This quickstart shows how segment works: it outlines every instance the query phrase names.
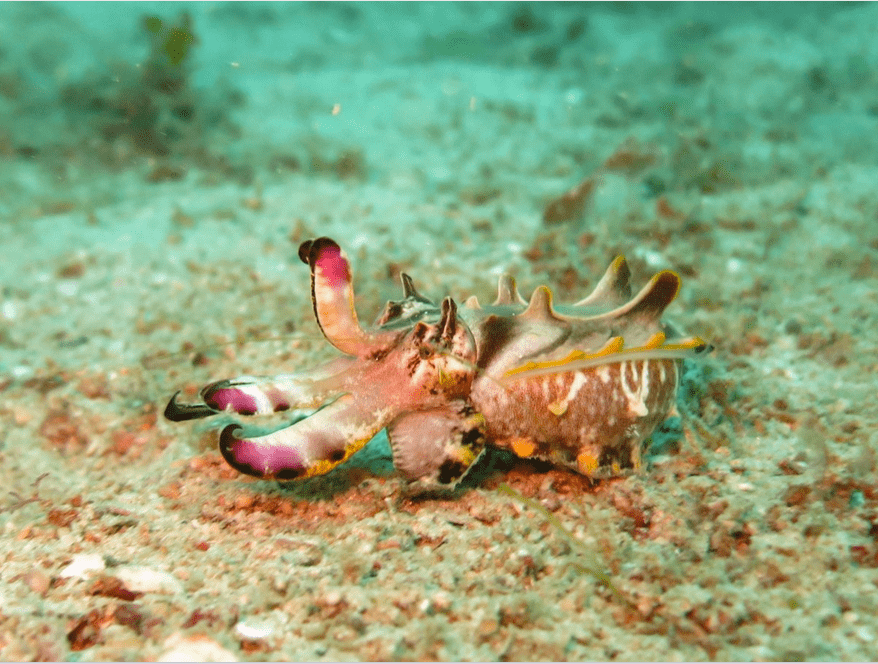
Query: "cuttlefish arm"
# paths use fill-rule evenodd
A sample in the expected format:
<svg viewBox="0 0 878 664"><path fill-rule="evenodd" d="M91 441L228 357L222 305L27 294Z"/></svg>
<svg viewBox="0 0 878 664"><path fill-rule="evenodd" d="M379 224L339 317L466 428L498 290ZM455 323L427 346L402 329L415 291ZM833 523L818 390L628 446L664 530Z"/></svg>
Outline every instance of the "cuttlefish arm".
<svg viewBox="0 0 878 664"><path fill-rule="evenodd" d="M352 356L365 357L377 346L387 342L387 334L366 331L360 326L354 304L351 266L345 253L335 241L329 238L323 237L309 240L299 246L299 258L311 268L311 290L314 313L321 330L329 342L342 352Z"/></svg>
<svg viewBox="0 0 878 664"><path fill-rule="evenodd" d="M343 391L344 371L354 367L355 359L366 357L377 348L390 342L396 334L390 332L378 333L367 332L360 326L355 308L351 268L346 255L335 241L323 237L303 242L298 251L299 258L310 267L312 303L317 321L325 337L338 349L351 357L339 359L323 368L306 373L267 377L244 376L212 383L201 390L201 404L184 404L177 401L179 393L174 395L165 409L165 417L172 421L184 421L203 418L226 411L244 415L261 415L298 408L315 408Z"/></svg>
<svg viewBox="0 0 878 664"><path fill-rule="evenodd" d="M353 395L347 394L310 416L292 425L265 435L247 436L240 424L230 424L221 432L219 448L225 460L238 471L257 477L288 480L324 474L348 459L391 421L397 413L389 409L376 410Z"/></svg>
<svg viewBox="0 0 878 664"><path fill-rule="evenodd" d="M451 489L462 479L481 456L485 448L486 425L484 417L463 400L455 400L444 406L427 410L410 412L400 415L387 429L393 455L394 466L410 481L417 481L417 490Z"/></svg>
<svg viewBox="0 0 878 664"><path fill-rule="evenodd" d="M212 383L204 387L200 394L202 403L188 404L177 402L180 392L174 395L163 413L166 419L177 422L203 418L224 412L230 412L246 416L263 415L297 409L314 409L343 391L346 377L355 362L352 358L339 358L323 366L306 373L288 374L271 377L242 376Z"/></svg>

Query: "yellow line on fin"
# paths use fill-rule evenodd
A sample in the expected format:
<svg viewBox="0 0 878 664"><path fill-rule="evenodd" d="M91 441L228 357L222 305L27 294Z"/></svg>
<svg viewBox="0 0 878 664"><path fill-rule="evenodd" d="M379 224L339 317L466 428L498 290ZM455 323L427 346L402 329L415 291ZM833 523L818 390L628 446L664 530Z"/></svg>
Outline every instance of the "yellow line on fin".
<svg viewBox="0 0 878 664"><path fill-rule="evenodd" d="M653 334L643 346L642 349L653 349L661 347L664 342L665 342L666 336L663 332L658 332Z"/></svg>
<svg viewBox="0 0 878 664"><path fill-rule="evenodd" d="M662 346L663 349L674 350L693 350L708 346L708 345L704 340L697 336L694 336L689 338L680 340L675 343L673 343Z"/></svg>
<svg viewBox="0 0 878 664"><path fill-rule="evenodd" d="M624 339L621 337L612 337L602 348L593 353L586 353L580 350L575 350L562 359L545 361L546 362L528 362L522 365L509 370L504 374L504 378L518 374L532 371L562 367L570 363L599 358L615 354L621 352L624 347Z"/></svg>

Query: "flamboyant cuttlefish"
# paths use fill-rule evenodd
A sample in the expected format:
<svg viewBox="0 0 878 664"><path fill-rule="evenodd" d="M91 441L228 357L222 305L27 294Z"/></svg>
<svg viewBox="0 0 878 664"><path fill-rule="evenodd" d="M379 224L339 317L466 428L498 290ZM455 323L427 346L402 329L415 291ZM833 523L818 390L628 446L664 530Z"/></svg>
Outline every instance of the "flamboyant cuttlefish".
<svg viewBox="0 0 878 664"><path fill-rule="evenodd" d="M271 377L242 377L213 383L201 389L202 404L180 404L175 393L165 411L165 417L177 422L229 411L242 415L260 415L292 409L318 409L310 416L266 435L248 435L240 424L229 424L220 433L219 448L229 464L245 474L286 480L323 474L346 460L386 426L395 466L404 476L427 487L452 486L462 478L488 444L569 467L592 478L640 468L643 442L673 409L682 358L705 351L709 346L698 337L681 338L659 319L678 291L681 279L670 270L659 273L632 299L625 258L617 257L589 296L570 306L553 306L551 290L541 285L525 303L510 275L502 275L495 304L483 307L472 296L460 307L448 296L438 306L417 291L408 275L402 274L403 300L388 302L372 329L362 329L355 310L350 263L337 243L326 237L302 243L298 257L310 266L313 309L323 334L345 356L312 371Z"/></svg>

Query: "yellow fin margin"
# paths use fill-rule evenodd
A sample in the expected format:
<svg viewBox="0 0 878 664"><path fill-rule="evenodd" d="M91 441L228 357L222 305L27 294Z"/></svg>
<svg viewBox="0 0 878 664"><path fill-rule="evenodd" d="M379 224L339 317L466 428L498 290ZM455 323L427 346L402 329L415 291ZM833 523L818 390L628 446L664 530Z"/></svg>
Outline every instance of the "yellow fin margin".
<svg viewBox="0 0 878 664"><path fill-rule="evenodd" d="M641 360L680 359L690 356L694 352L699 352L711 347L698 336L667 343L665 334L657 331L643 345L626 348L622 337L613 337L600 349L592 354L576 349L562 359L539 362L529 362L509 370L504 374L503 379L512 379L548 375L577 370L582 370L614 362Z"/></svg>

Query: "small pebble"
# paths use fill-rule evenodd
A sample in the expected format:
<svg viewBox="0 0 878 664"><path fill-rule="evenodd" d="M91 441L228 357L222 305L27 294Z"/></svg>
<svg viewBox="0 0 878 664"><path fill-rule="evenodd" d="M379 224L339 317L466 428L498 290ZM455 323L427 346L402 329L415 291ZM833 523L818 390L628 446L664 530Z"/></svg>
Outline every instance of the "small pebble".
<svg viewBox="0 0 878 664"><path fill-rule="evenodd" d="M103 557L98 554L78 554L73 557L71 562L60 571L59 578L84 578L90 573L103 571L106 566Z"/></svg>
<svg viewBox="0 0 878 664"><path fill-rule="evenodd" d="M27 572L24 576L24 581L33 592L42 595L48 591L51 581L50 576L41 570L35 569Z"/></svg>
<svg viewBox="0 0 878 664"><path fill-rule="evenodd" d="M123 566L114 570L114 575L121 580L128 589L134 592L173 594L182 592L182 586L179 580L169 573L162 571L140 566Z"/></svg>
<svg viewBox="0 0 878 664"><path fill-rule="evenodd" d="M327 606L335 606L341 603L344 599L343 595L337 590L334 590L327 593L324 597L324 604Z"/></svg>
<svg viewBox="0 0 878 664"><path fill-rule="evenodd" d="M248 619L238 622L235 626L235 632L240 638L251 641L263 640L271 636L275 631L275 627L267 620Z"/></svg>
<svg viewBox="0 0 878 664"><path fill-rule="evenodd" d="M235 507L238 509L246 509L252 507L254 503L254 496L251 494L243 493L236 496L235 501Z"/></svg>
<svg viewBox="0 0 878 664"><path fill-rule="evenodd" d="M206 636L198 635L183 635L179 633L175 633L164 642L165 649L155 661L162 662L234 662L239 661L234 654Z"/></svg>

